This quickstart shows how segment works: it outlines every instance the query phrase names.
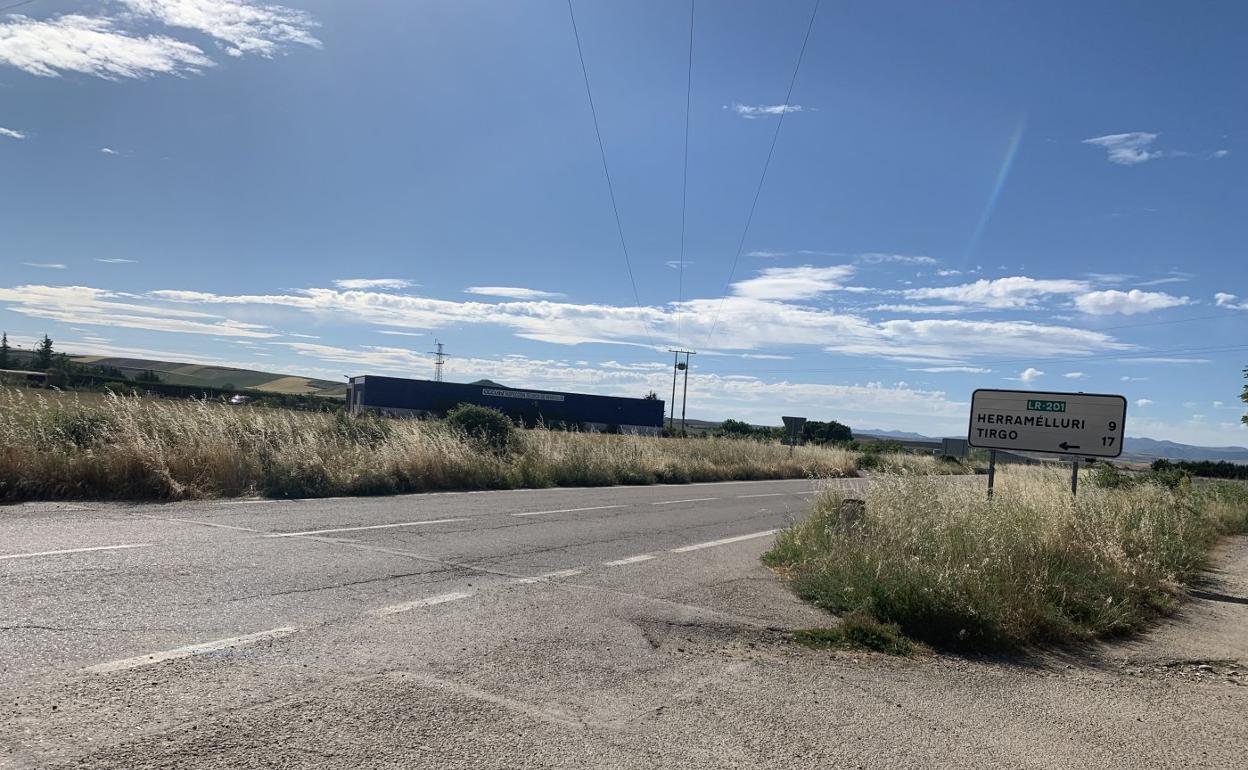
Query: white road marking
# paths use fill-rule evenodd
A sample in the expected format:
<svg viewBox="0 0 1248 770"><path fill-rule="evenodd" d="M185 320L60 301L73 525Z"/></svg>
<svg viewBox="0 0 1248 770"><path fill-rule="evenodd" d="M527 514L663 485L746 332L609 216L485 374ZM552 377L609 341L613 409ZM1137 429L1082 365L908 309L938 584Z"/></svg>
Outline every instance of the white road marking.
<svg viewBox="0 0 1248 770"><path fill-rule="evenodd" d="M697 502L718 500L718 497L707 497L703 498L682 499L666 501L654 502L650 503L653 505L665 505L681 503Z"/></svg>
<svg viewBox="0 0 1248 770"><path fill-rule="evenodd" d="M580 569L566 569L564 570L556 571L537 576L541 579L553 579L574 576L582 573L584 571Z"/></svg>
<svg viewBox="0 0 1248 770"><path fill-rule="evenodd" d="M82 669L88 673L105 674L192 656L250 644L268 639L273 639L293 633L299 629L292 627L284 627L237 637L207 642L120 660L103 663Z"/></svg>
<svg viewBox="0 0 1248 770"><path fill-rule="evenodd" d="M774 529L766 531L744 535L737 536L691 545L671 549L671 553L683 553L708 548L774 535L779 530Z"/></svg>
<svg viewBox="0 0 1248 770"><path fill-rule="evenodd" d="M559 578L568 577L580 574L584 571L580 569L566 569L552 572L532 577L516 578L507 582L518 585L526 585Z"/></svg>
<svg viewBox="0 0 1248 770"><path fill-rule="evenodd" d="M264 537L271 538L278 538L295 537L352 531L371 530L437 524L461 522L467 521L467 518L452 518L448 519L429 520L401 523L337 528L299 532L270 534Z"/></svg>
<svg viewBox="0 0 1248 770"><path fill-rule="evenodd" d="M764 494L738 495L738 499L762 498L766 497L785 496L792 494L798 494L796 493L766 493Z"/></svg>
<svg viewBox="0 0 1248 770"><path fill-rule="evenodd" d="M289 501L264 499L242 499L244 500L221 501L217 502L217 506L226 506L249 505L272 503L288 502Z"/></svg>
<svg viewBox="0 0 1248 770"><path fill-rule="evenodd" d="M144 543L140 544L124 544L105 546L87 547L36 552L4 555L0 555L0 560L27 558L78 553L111 550L129 549L149 547L151 543Z"/></svg>
<svg viewBox="0 0 1248 770"><path fill-rule="evenodd" d="M606 505L600 506L564 509L529 512L513 513L512 516L519 517L537 516L538 515L564 513L614 509L627 507L623 505Z"/></svg>
<svg viewBox="0 0 1248 770"><path fill-rule="evenodd" d="M617 560L604 562L604 566L620 566L643 562L656 558L653 554L641 554L639 555L625 558Z"/></svg>
<svg viewBox="0 0 1248 770"><path fill-rule="evenodd" d="M376 616L385 616L411 610L459 600L473 596L475 592L452 592L394 605L373 610L369 613Z"/></svg>
<svg viewBox="0 0 1248 770"><path fill-rule="evenodd" d="M237 526L195 520L175 518L171 518L149 517L155 520L190 524L253 533L260 533L262 530Z"/></svg>

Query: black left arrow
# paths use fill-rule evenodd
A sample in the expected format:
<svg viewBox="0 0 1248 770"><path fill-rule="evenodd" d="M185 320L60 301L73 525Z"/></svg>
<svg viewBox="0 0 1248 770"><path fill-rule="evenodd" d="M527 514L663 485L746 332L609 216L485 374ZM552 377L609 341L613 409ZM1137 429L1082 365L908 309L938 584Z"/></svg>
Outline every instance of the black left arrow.
<svg viewBox="0 0 1248 770"><path fill-rule="evenodd" d="M1064 450L1078 449L1082 447L1079 445L1071 445L1064 441L1058 445L1059 447Z"/></svg>

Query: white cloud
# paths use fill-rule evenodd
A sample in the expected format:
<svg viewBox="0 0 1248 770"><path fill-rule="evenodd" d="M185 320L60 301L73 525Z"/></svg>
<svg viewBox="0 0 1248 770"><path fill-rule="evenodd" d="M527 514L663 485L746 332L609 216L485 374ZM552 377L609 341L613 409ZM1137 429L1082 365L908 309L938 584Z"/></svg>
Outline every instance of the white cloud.
<svg viewBox="0 0 1248 770"><path fill-rule="evenodd" d="M22 140L26 138L26 134L20 131L3 127L0 127L0 137L6 137L18 140Z"/></svg>
<svg viewBox="0 0 1248 770"><path fill-rule="evenodd" d="M947 287L931 287L903 290L903 295L912 299L938 299L995 309L1018 309L1033 306L1040 299L1051 295L1074 294L1088 291L1089 286L1085 281L1071 280L1039 280L1024 276L1013 276L994 279L981 279L971 283Z"/></svg>
<svg viewBox="0 0 1248 770"><path fill-rule="evenodd" d="M1130 315L1155 311L1190 304L1191 300L1187 297L1178 297L1161 292L1146 292L1136 289L1127 292L1111 290L1089 292L1075 297L1075 306L1082 312L1093 315L1121 314Z"/></svg>
<svg viewBox="0 0 1248 770"><path fill-rule="evenodd" d="M1140 398L1135 401L1136 406L1142 408L1150 406L1154 403L1152 400L1145 398Z"/></svg>
<svg viewBox="0 0 1248 770"><path fill-rule="evenodd" d="M397 336L418 337L427 336L423 333L392 330L378 330L378 334Z"/></svg>
<svg viewBox="0 0 1248 770"><path fill-rule="evenodd" d="M137 262L137 260L122 258L98 258L94 261L107 264L132 264Z"/></svg>
<svg viewBox="0 0 1248 770"><path fill-rule="evenodd" d="M1146 377L1133 377L1128 375L1124 375L1119 378L1121 382L1127 382L1146 381L1150 378Z"/></svg>
<svg viewBox="0 0 1248 770"><path fill-rule="evenodd" d="M928 256L918 255L909 255L874 252L867 252L855 255L856 261L866 264L873 264L890 263L916 265L931 265L938 264L938 260Z"/></svg>
<svg viewBox="0 0 1248 770"><path fill-rule="evenodd" d="M1080 371L1074 371L1065 373L1061 376L1068 379L1083 379L1089 376L1085 373Z"/></svg>
<svg viewBox="0 0 1248 770"><path fill-rule="evenodd" d="M248 0L121 0L134 14L151 18L169 26L194 30L209 35L222 43L227 54L235 57L250 53L270 58L286 44L298 44L320 49L322 43L310 33L318 25L307 13L280 5L255 3Z"/></svg>
<svg viewBox="0 0 1248 770"><path fill-rule="evenodd" d="M804 108L797 104L788 105L784 104L770 105L747 105L739 103L733 103L731 107L725 106L725 109L730 109L740 116L747 119L756 119L761 117L776 116L786 113L802 112Z"/></svg>
<svg viewBox="0 0 1248 770"><path fill-rule="evenodd" d="M1248 310L1248 300L1241 302L1238 301L1238 296L1234 294L1220 292L1215 294L1215 302L1216 306L1239 310Z"/></svg>
<svg viewBox="0 0 1248 770"><path fill-rule="evenodd" d="M962 274L962 271L954 269L941 269L936 271L936 275L942 277L948 277L960 275Z"/></svg>
<svg viewBox="0 0 1248 770"><path fill-rule="evenodd" d="M0 23L0 61L37 76L54 77L64 72L75 72L108 79L144 77L159 74L180 74L197 72L215 64L197 46L162 35L132 35L117 28L113 19L70 14L40 21L21 16L10 16L8 21Z"/></svg>
<svg viewBox="0 0 1248 770"><path fill-rule="evenodd" d="M695 263L689 260L670 260L663 263L668 267L674 269L680 269L682 266L687 267Z"/></svg>
<svg viewBox="0 0 1248 770"><path fill-rule="evenodd" d="M337 288L347 290L359 290L382 289L398 290L416 286L412 282L406 279L390 278L378 278L374 279L358 278L351 279L337 279L332 282Z"/></svg>
<svg viewBox="0 0 1248 770"><path fill-rule="evenodd" d="M1223 158L1229 155L1231 151L1224 149L1219 149L1221 150L1214 151L1211 155L1212 158Z"/></svg>
<svg viewBox="0 0 1248 770"><path fill-rule="evenodd" d="M98 151L102 154L109 155L118 155L118 152L108 147L103 147Z"/></svg>
<svg viewBox="0 0 1248 770"><path fill-rule="evenodd" d="M477 295L507 298L521 300L531 300L552 299L565 296L559 293L520 287L488 286L471 286L464 289L465 293Z"/></svg>
<svg viewBox="0 0 1248 770"><path fill-rule="evenodd" d="M67 266L61 263L44 263L22 262L24 266L35 268L65 270Z"/></svg>
<svg viewBox="0 0 1248 770"><path fill-rule="evenodd" d="M1184 408L1191 409L1196 407L1197 403L1193 401L1186 401L1182 404Z"/></svg>
<svg viewBox="0 0 1248 770"><path fill-rule="evenodd" d="M134 295L81 286L62 286L25 285L0 290L0 302L5 303L10 311L25 315L69 324L132 328L145 330L238 337L265 338L277 336L264 326L227 319L208 313L142 302L143 298Z"/></svg>
<svg viewBox="0 0 1248 770"><path fill-rule="evenodd" d="M927 305L905 304L879 304L865 309L869 312L886 312L920 314L926 313L943 314L959 313L967 310L966 306L960 305Z"/></svg>
<svg viewBox="0 0 1248 770"><path fill-rule="evenodd" d="M776 258L786 256L787 252L781 252L761 250L755 250L746 253L746 256L761 258Z"/></svg>
<svg viewBox="0 0 1248 770"><path fill-rule="evenodd" d="M766 268L755 277L733 284L733 293L739 297L760 300L784 300L807 299L842 288L842 282L854 274L854 268L846 265L822 267L806 266Z"/></svg>
<svg viewBox="0 0 1248 770"><path fill-rule="evenodd" d="M1030 367L1020 372L1018 379L1025 383L1030 383L1045 375L1046 373L1033 367Z"/></svg>
<svg viewBox="0 0 1248 770"><path fill-rule="evenodd" d="M908 371L934 373L957 373L980 374L990 373L994 370L986 368L969 366L935 366L909 369Z"/></svg>
<svg viewBox="0 0 1248 770"><path fill-rule="evenodd" d="M1127 133L1107 135L1083 140L1083 143L1094 145L1104 148L1107 152L1109 161L1121 165L1134 165L1164 156L1161 151L1152 151L1148 149L1157 138L1159 134L1144 132L1129 132Z"/></svg>

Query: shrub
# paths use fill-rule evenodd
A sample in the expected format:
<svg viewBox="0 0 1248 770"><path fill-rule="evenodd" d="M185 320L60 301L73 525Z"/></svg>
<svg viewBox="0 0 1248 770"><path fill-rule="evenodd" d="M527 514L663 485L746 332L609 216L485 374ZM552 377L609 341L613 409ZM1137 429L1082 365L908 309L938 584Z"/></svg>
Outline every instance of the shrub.
<svg viewBox="0 0 1248 770"><path fill-rule="evenodd" d="M481 446L498 454L504 454L511 448L516 436L516 427L508 417L497 409L469 404L461 404L447 414L446 420L448 424Z"/></svg>
<svg viewBox="0 0 1248 770"><path fill-rule="evenodd" d="M343 440L352 444L373 448L379 447L389 439L393 431L390 423L387 419L368 412L353 415L344 411L334 412L330 433L331 437Z"/></svg>
<svg viewBox="0 0 1248 770"><path fill-rule="evenodd" d="M806 629L795 632L794 638L799 644L816 649L862 649L904 656L913 653L914 646L896 624L882 623L868 613L857 611L846 615L837 627Z"/></svg>
<svg viewBox="0 0 1248 770"><path fill-rule="evenodd" d="M1192 578L1205 564L1210 546L1220 533L1248 531L1248 491L1226 487L1193 488L1145 483L1105 488L1087 484L1076 499L1069 496L1065 472L1046 468L999 468L995 498L988 502L981 485L951 484L923 478L880 478L867 493L865 515L853 526L839 514L840 497L827 493L809 518L781 532L764 561L784 573L800 597L835 613L864 612L882 622L898 624L909 637L952 648L1003 648L1048 641L1072 642L1135 630L1174 605L1174 586Z"/></svg>

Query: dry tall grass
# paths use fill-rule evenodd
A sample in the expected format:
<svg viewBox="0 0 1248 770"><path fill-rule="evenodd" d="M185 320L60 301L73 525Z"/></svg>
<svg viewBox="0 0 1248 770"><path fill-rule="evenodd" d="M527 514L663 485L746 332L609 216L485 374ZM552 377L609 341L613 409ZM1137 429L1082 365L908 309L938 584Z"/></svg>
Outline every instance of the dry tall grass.
<svg viewBox="0 0 1248 770"><path fill-rule="evenodd" d="M108 396L79 399L70 394L51 398L38 390L0 389L0 499L177 499L258 494L280 497L394 493L441 490L656 483L855 475L855 454L843 450L800 446L791 459L785 446L730 439L669 440L631 435L582 434L539 430L521 431L512 452L494 453L440 423L405 420L355 419L336 413L313 413L255 407L231 407L217 403Z"/></svg>
<svg viewBox="0 0 1248 770"><path fill-rule="evenodd" d="M1128 632L1171 607L1178 587L1203 568L1211 545L1220 533L1248 532L1248 492L1229 484L1171 488L1151 482L1110 489L1084 483L1076 499L1069 494L1069 474L1061 469L1010 466L999 471L995 499L987 501L982 485L954 484L931 478L882 478L868 491L863 514L841 513L841 499L827 491L810 518L782 532L764 560L786 572L800 596L836 613L864 612L901 627L907 634L941 646L999 647L1049 641L1071 641Z"/></svg>

